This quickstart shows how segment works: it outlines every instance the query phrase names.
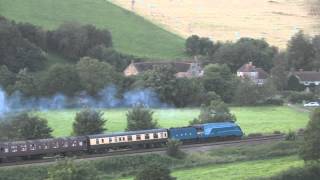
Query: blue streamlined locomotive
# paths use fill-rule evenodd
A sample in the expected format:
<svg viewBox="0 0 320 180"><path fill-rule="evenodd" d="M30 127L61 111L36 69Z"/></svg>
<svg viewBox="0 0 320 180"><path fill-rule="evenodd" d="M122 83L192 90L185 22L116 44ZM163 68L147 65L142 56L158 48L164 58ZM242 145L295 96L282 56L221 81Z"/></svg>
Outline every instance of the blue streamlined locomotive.
<svg viewBox="0 0 320 180"><path fill-rule="evenodd" d="M201 124L192 126L166 129L156 129L137 131L114 133L93 135L73 137L63 138L55 138L35 140L8 142L0 142L0 162L9 161L13 159L22 159L37 158L45 156L49 156L60 155L64 156L69 155L77 155L83 153L96 153L107 152L111 150L125 149L146 148L159 147L165 145L169 139L176 139L182 141L183 143L192 142L213 141L217 140L238 139L242 137L243 133L240 127L236 124L232 122L224 122L222 123L213 123Z"/></svg>

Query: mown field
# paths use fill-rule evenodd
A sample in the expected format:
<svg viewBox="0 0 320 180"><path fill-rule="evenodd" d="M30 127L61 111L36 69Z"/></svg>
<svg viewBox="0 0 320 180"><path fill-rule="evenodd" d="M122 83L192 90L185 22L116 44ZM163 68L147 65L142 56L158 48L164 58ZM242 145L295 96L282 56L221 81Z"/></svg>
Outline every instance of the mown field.
<svg viewBox="0 0 320 180"><path fill-rule="evenodd" d="M197 179L206 180L211 180L215 179L224 180L237 180L252 179L260 177L268 177L276 174L286 170L292 167L298 167L303 166L303 161L299 159L295 156L288 156L290 157L275 158L277 159L260 160L240 162L227 164L217 165L211 165L186 169L184 169L173 171L172 176L177 177L178 180L193 180ZM120 180L131 180L134 178L126 178Z"/></svg>
<svg viewBox="0 0 320 180"><path fill-rule="evenodd" d="M271 133L277 130L284 132L290 130L296 130L305 127L308 121L308 113L298 112L286 106L279 107L275 106L268 107L235 107L231 108L232 112L237 116L237 123L239 123L243 130L247 134L260 132L267 133ZM199 109L154 109L154 117L158 122L160 126L165 128L172 127L185 126L194 118L198 117L199 113ZM73 109L71 110L60 110L37 112L33 112L47 119L48 119L50 128L51 126L54 130L54 136L69 136L72 130L72 125L76 112L80 111L80 109ZM122 131L126 128L126 113L129 109L110 109L106 110L103 110L105 119L108 119L106 126L109 132Z"/></svg>
<svg viewBox="0 0 320 180"><path fill-rule="evenodd" d="M60 0L0 0L0 14L8 18L21 22L29 22L33 24L41 26L47 29L53 29L65 22L75 21L84 24L92 24L100 28L105 28L111 31L114 44L114 47L121 52L134 55L141 57L148 57L156 59L171 59L185 57L184 52L184 39L155 25L141 17L104 0L66 0L68 1Z"/></svg>
<svg viewBox="0 0 320 180"><path fill-rule="evenodd" d="M142 0L136 0L134 7L135 12L163 26L172 31L187 37L193 34L197 34L202 36L209 37L215 41L219 40L225 41L229 40L234 41L241 37L263 38L271 44L282 48L286 47L288 41L294 33L300 30L310 34L315 35L319 32L318 23L319 7L310 4L311 0L234 0L230 1L212 0L199 0L195 1L185 0L150 0L146 1ZM131 0L108 0L130 10L131 10Z"/></svg>

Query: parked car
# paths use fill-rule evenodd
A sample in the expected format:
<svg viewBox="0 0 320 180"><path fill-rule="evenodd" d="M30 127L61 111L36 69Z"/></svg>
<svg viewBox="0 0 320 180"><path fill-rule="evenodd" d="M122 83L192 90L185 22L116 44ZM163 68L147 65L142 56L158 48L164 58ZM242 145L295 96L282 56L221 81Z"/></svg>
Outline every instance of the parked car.
<svg viewBox="0 0 320 180"><path fill-rule="evenodd" d="M320 104L317 102L310 102L305 104L304 103L304 107L316 107L320 106Z"/></svg>

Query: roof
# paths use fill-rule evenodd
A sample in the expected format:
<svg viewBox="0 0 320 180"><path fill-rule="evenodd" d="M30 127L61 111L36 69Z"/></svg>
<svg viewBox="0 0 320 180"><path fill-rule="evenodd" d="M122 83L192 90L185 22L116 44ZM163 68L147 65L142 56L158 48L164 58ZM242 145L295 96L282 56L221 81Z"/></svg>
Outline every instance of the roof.
<svg viewBox="0 0 320 180"><path fill-rule="evenodd" d="M261 79L267 79L269 75L268 74L266 71L261 68L258 68L251 63L253 62L249 62L249 63L243 65L236 71L239 72L256 72L258 73L258 77L256 78Z"/></svg>
<svg viewBox="0 0 320 180"><path fill-rule="evenodd" d="M297 71L293 73L301 80L299 81L320 81L320 72L314 71Z"/></svg>
<svg viewBox="0 0 320 180"><path fill-rule="evenodd" d="M137 71L141 72L153 69L154 66L168 65L172 65L178 73L179 72L187 72L189 70L190 66L193 63L187 62L140 62L136 63L131 63L136 67Z"/></svg>
<svg viewBox="0 0 320 180"><path fill-rule="evenodd" d="M7 143L14 144L23 144L27 143L40 142L42 143L54 141L59 141L64 140L62 141L73 140L86 139L86 137L84 136L78 136L74 137L64 137L54 138L40 139L28 140L24 140L10 141L0 142L0 144L9 144Z"/></svg>
<svg viewBox="0 0 320 180"><path fill-rule="evenodd" d="M268 73L261 68L256 68L256 70L258 73L258 79L267 79L268 77Z"/></svg>
<svg viewBox="0 0 320 180"><path fill-rule="evenodd" d="M256 72L256 67L251 64L253 63L248 63L243 65L236 71L241 72Z"/></svg>
<svg viewBox="0 0 320 180"><path fill-rule="evenodd" d="M89 138L96 138L107 137L120 136L131 135L140 134L151 133L162 132L167 131L167 129L163 129L163 128L161 129L155 129L147 130L133 131L112 133L101 134L93 135L88 135Z"/></svg>

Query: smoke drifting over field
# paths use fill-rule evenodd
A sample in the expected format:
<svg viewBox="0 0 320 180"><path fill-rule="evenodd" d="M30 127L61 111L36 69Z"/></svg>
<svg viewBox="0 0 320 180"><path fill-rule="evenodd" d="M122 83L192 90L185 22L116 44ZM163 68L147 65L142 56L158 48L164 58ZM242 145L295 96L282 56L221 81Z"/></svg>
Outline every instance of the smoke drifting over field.
<svg viewBox="0 0 320 180"><path fill-rule="evenodd" d="M18 92L16 92L11 95L7 95L5 91L0 88L0 115L7 113L16 111L35 110L49 110L54 109L77 108L89 107L92 108L108 108L127 107L131 107L138 104L141 104L147 107L167 107L168 105L160 101L156 93L150 89L134 90L123 93L122 97L118 97L118 89L114 86L108 86L98 93L98 97L93 97L88 95L84 92L77 96L71 98L67 97L62 94L57 94L51 97L35 98L24 98L22 94Z"/></svg>

